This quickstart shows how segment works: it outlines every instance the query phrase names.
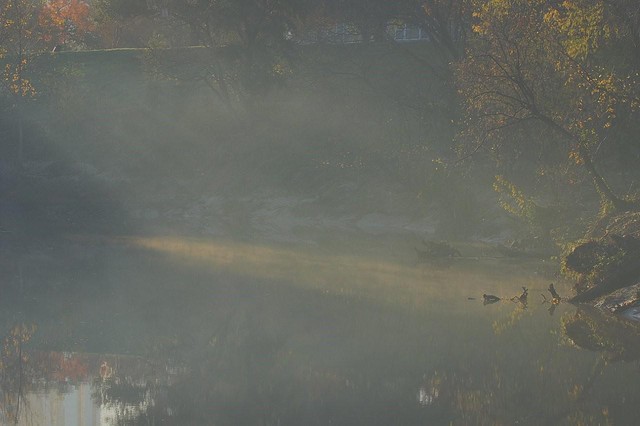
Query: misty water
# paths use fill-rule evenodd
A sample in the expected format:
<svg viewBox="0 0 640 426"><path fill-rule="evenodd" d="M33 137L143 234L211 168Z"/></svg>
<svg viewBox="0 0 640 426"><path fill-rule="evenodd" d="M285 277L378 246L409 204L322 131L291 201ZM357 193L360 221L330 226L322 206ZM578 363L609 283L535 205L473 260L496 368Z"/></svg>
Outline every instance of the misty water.
<svg viewBox="0 0 640 426"><path fill-rule="evenodd" d="M3 422L18 412L18 425L194 424L249 425L580 424L634 424L640 411L638 328L633 323L565 303L550 304L547 286L554 281L560 295L567 295L570 287L553 277L554 267L540 260L500 258L478 246L461 247L464 257L425 263L416 260L407 237L340 233L319 239L279 244L253 240L193 239L170 236L104 238L76 235L42 244L24 245L19 255L3 257L2 273L7 289L0 300L4 336ZM9 361L17 323L28 328L22 362ZM483 304L483 292L503 298L495 304ZM521 295L523 286L530 290L526 303L510 298Z"/></svg>

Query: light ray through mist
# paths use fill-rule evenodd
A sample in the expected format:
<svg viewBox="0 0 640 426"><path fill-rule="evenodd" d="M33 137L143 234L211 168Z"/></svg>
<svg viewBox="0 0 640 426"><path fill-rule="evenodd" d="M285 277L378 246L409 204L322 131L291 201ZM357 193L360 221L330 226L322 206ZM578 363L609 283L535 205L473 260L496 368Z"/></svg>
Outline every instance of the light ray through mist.
<svg viewBox="0 0 640 426"><path fill-rule="evenodd" d="M173 237L129 237L119 240L125 244L167 255L171 260L192 263L199 267L208 267L215 271L225 271L241 275L281 282L330 294L348 295L381 301L394 301L412 305L418 305L444 297L458 297L462 299L491 291L511 297L511 293L517 294L523 285L529 288L543 288L548 284L532 272L519 274L515 281L504 282L496 273L495 265L490 262L453 260L457 268L421 264L414 266L363 255L317 253L311 248L290 248L221 241L207 241Z"/></svg>

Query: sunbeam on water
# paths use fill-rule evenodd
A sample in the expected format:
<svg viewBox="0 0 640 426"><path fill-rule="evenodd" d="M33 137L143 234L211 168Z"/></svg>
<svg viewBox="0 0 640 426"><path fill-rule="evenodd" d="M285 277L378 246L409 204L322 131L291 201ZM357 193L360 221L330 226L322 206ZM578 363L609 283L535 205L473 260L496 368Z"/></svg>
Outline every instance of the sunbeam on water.
<svg viewBox="0 0 640 426"><path fill-rule="evenodd" d="M38 324L37 329L18 325L5 339L6 349L2 361L7 395L24 397L0 408L9 417L25 409L33 418L64 425L45 407L57 407L55 412L89 425L127 424L128 419L154 419L167 424L193 424L190 415L202 416L198 424L254 424L302 424L316 418L320 423L385 425L401 419L403 424L490 424L494 417L503 423L537 424L584 415L591 419L602 419L602 410L622 394L636 395L629 365L615 361L634 358L633 330L627 327L621 337L601 316L560 303L551 306L540 296L549 285L543 261L486 258L454 258L431 264L414 264L393 250L357 242L311 245L288 245L172 237L68 238L75 249L67 254L61 249L58 261L67 265L63 272L51 272L50 278L92 284L82 295L20 301L14 306ZM501 296L495 304L483 304L482 292ZM591 343L603 332L611 343L600 348ZM15 355L29 343L33 332L33 346L22 361ZM523 394L532 393L548 396L522 403ZM19 385L20 370L29 374L29 384ZM87 259L97 256L92 263L77 263L78 251ZM569 291L562 283L555 283L561 296ZM601 349L602 356L574 346ZM30 283L32 274L25 268L22 279ZM25 415L19 424L30 425ZM74 348L62 353L58 347Z"/></svg>
<svg viewBox="0 0 640 426"><path fill-rule="evenodd" d="M514 276L513 280L505 283L495 271L495 260L466 262L453 259L457 267L434 267L409 265L379 258L346 254L329 254L325 251L302 248L273 247L245 243L208 241L169 237L148 238L134 237L117 240L122 243L162 253L173 259L196 263L209 268L222 269L257 278L279 280L318 291L339 294L356 294L361 297L374 298L402 298L406 302L418 305L437 296L458 297L477 296L482 289L493 291L498 290L503 293L516 292L522 287L545 287L545 281L531 265L522 264L521 267L529 267L529 273Z"/></svg>

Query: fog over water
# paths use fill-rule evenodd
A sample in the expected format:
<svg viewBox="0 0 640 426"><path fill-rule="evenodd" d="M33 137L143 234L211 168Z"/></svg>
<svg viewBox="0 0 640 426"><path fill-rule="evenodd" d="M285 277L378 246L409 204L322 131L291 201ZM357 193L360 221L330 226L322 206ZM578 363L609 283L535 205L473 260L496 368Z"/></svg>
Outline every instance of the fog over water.
<svg viewBox="0 0 640 426"><path fill-rule="evenodd" d="M635 304L622 316L602 307L569 304L576 284L561 276L561 253L602 202L597 192L580 184L591 179L560 162L556 144L548 151L512 145L462 147L461 89L449 78L425 78L425 60L438 52L420 33L400 48L382 43L300 44L292 58L268 66L269 85L255 69L241 67L245 53L208 47L58 51L36 56L32 84L43 89L19 110L21 127L16 131L17 107L0 118L0 128L24 143L21 161L16 161L16 144L0 144L0 424L30 425L633 425L640 416L640 325ZM219 64L231 95L200 75ZM611 180L620 187L627 168ZM412 27L402 26L403 38L414 34ZM580 200L572 211L562 202ZM533 127L522 133L538 135Z"/></svg>
<svg viewBox="0 0 640 426"><path fill-rule="evenodd" d="M20 424L128 424L139 421L178 424L297 424L310 422L320 424L417 424L430 423L493 424L497 422L535 424L565 421L573 416L600 415L605 409L628 425L638 390L635 379L637 342L616 355L613 345L583 349L572 343L563 324L580 317L599 329L615 329L600 315L562 303L556 307L542 301L549 279L549 269L540 261L472 258L445 260L438 264L403 263L393 252L367 249L373 244L394 244L388 237L362 240L352 235L346 243L313 245L281 244L269 245L171 237L133 237L104 240L74 238L51 246L48 255L26 254L20 260L20 287L2 300L4 323L19 320L36 325L22 373L29 378ZM520 295L523 285L532 293L527 304L509 298ZM482 291L504 298L495 304L483 304ZM28 290L38 287L48 289L34 297ZM614 333L609 338L621 345L626 341ZM558 284L561 295L569 288Z"/></svg>

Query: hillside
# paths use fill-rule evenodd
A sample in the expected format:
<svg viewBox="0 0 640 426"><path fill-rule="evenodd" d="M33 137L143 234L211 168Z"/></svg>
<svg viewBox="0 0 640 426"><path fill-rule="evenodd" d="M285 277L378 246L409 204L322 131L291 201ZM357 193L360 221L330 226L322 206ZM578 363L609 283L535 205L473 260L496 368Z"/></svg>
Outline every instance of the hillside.
<svg viewBox="0 0 640 426"><path fill-rule="evenodd" d="M492 175L482 171L482 166L455 170L452 140L455 133L450 89L440 81L422 79L420 65L405 55L393 57L380 51L381 47L308 48L298 53L294 78L255 99L251 108L227 109L204 83L193 77L198 72L198 48L160 53L134 49L46 54L33 62L34 85L43 89L26 105L25 173L18 178L17 168L7 163L7 195L10 207L3 212L3 228L42 231L41 223L65 233L141 233L174 232L192 235L288 240L332 230L337 232L396 233L442 238L471 239L501 237L496 230L509 221L500 217L491 188ZM352 73L355 62L380 64L364 80ZM407 90L420 105L407 106ZM6 159L16 147L4 145ZM168 69L169 59L181 67ZM10 123L3 123L8 132L14 131Z"/></svg>

